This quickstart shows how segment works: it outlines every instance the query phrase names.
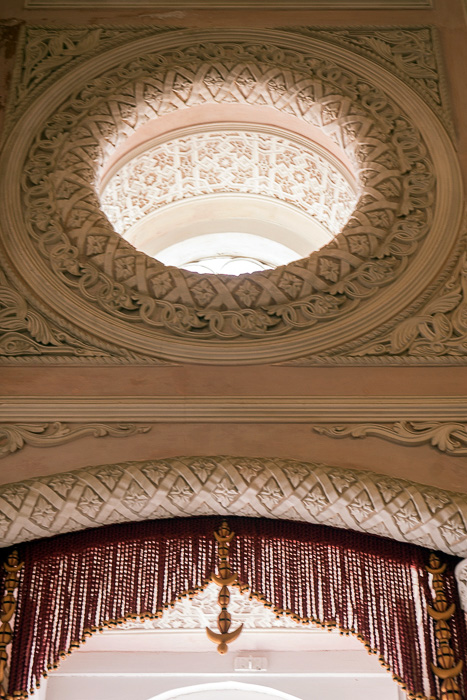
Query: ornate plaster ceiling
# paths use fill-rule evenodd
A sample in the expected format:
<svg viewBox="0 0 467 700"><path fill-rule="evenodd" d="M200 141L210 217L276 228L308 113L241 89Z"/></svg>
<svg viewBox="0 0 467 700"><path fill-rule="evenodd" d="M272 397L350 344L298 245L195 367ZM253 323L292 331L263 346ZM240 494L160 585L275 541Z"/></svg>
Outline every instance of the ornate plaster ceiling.
<svg viewBox="0 0 467 700"><path fill-rule="evenodd" d="M448 135L430 108L407 83L348 48L314 37L275 31L224 31L222 35L217 31L170 31L135 39L70 68L45 90L33 90L23 117L12 127L3 155L3 191L7 204L3 224L10 232L5 241L8 276L16 286L10 303L19 320L4 340L4 353L10 357L36 355L59 356L65 344L69 355L119 357L121 361L156 360L237 363L288 360L305 356L339 358L410 354L407 342L392 354L390 344L380 353L377 337L396 328L435 294L454 263L460 232L462 194L458 166ZM119 237L101 211L95 190L100 169L118 145L150 119L203 104L233 103L274 109L320 128L347 155L357 175L361 195L355 209L334 240L305 259L241 278L191 273L164 266L136 251ZM15 295L26 294L34 306L35 324L28 323L28 310L20 312ZM437 355L454 362L460 352L444 343ZM22 327L33 331L29 346ZM201 280L204 286L203 296L194 293ZM463 337L456 324L449 333Z"/></svg>
<svg viewBox="0 0 467 700"><path fill-rule="evenodd" d="M118 162L106 176L100 188L102 208L115 228L138 249L156 257L161 250L188 237L213 232L212 225L223 215L231 199L230 232L252 219L251 232L276 241L297 250L296 259L303 257L325 245L336 235L351 213L356 201L355 184L351 175L337 159L318 145L280 129L240 125L219 124L195 127L166 135L155 144L146 144L143 151L127 153L123 163ZM282 219L292 221L282 235L276 233L280 205L285 210ZM134 262L131 257L131 265L120 272L120 279L126 279L134 274ZM219 198L223 194L221 208L216 217L212 206ZM178 204L184 202L184 219L180 220ZM204 227L211 222L209 232L197 224L201 218ZM204 198L197 210L195 206L199 197ZM182 221L186 225L179 234ZM211 294L203 304L208 305ZM295 220L299 222L296 231Z"/></svg>

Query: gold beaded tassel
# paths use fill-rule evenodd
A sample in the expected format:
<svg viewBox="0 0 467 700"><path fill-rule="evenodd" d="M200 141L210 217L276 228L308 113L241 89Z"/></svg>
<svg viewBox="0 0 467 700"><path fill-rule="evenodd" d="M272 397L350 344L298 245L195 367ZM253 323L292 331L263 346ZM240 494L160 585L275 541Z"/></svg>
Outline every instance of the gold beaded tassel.
<svg viewBox="0 0 467 700"><path fill-rule="evenodd" d="M447 564L442 564L437 554L433 552L430 555L429 566L425 567L433 577L432 584L434 591L433 607L428 606L428 613L435 622L435 635L437 642L436 654L437 658L437 665L431 663L431 668L434 674L441 680L440 693L440 700L464 700L455 677L460 676L463 666L463 660L456 662L453 651L450 645L451 633L448 621L455 612L455 603L448 604L444 590L444 579L443 575Z"/></svg>
<svg viewBox="0 0 467 700"><path fill-rule="evenodd" d="M19 572L23 566L19 561L18 552L14 550L8 556L7 560L3 565L7 573L5 580L5 592L0 605L0 698L2 700L8 697L6 690L6 677L8 658L7 647L11 643L13 632L10 623L15 612L16 608L16 604L15 591L19 583Z"/></svg>
<svg viewBox="0 0 467 700"><path fill-rule="evenodd" d="M243 623L233 632L229 632L231 624L231 616L227 609L230 599L230 594L228 586L237 581L237 573L232 573L229 561L229 547L235 533L231 532L227 522L225 520L214 535L218 543L219 574L212 573L211 578L213 582L220 586L218 601L221 611L218 617L218 626L219 632L215 632L206 626L206 632L209 639L218 645L216 650L221 654L225 654L228 650L228 644L237 639L243 628Z"/></svg>

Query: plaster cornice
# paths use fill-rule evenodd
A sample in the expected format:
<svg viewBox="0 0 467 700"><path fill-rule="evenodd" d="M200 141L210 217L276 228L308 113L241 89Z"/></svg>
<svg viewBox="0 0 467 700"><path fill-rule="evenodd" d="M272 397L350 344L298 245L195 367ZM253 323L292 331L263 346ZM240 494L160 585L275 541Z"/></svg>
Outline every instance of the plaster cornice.
<svg viewBox="0 0 467 700"><path fill-rule="evenodd" d="M231 422L306 423L311 421L321 423L340 421L345 422L368 421L390 422L403 420L430 421L467 421L467 397L446 396L442 397L432 396L267 396L129 396L95 397L23 396L12 397L0 396L0 422L52 421L79 422L101 421L110 422L201 422L218 423Z"/></svg>
<svg viewBox="0 0 467 700"><path fill-rule="evenodd" d="M179 9L211 9L234 10L238 9L297 10L340 10L344 9L361 10L384 10L432 9L432 0L379 0L289 0L285 5L284 0L177 0L175 7ZM55 9L92 8L109 9L122 7L126 9L139 8L165 9L169 6L166 0L106 0L106 2L97 3L93 0L26 0L25 5L26 9L44 8Z"/></svg>

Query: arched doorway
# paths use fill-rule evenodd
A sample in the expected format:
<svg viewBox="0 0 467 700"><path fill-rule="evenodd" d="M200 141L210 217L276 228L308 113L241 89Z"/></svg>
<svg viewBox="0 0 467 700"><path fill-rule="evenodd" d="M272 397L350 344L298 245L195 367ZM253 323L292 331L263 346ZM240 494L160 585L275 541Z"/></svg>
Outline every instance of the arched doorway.
<svg viewBox="0 0 467 700"><path fill-rule="evenodd" d="M40 700L79 700L84 697L90 700L111 697L115 700L123 700L131 696L133 700L216 700L309 700L318 697L337 700L345 694L347 700L369 700L377 696L380 700L398 700L406 697L375 657L369 654L357 639L311 625L304 625L285 615L279 617L268 607L233 588L231 594L230 609L235 626L243 622L244 629L240 638L233 643L225 656L219 656L205 634L204 626L214 627L217 614L217 587L212 584L191 599L180 599L157 620L129 620L119 627L94 636L62 662L49 676Z"/></svg>

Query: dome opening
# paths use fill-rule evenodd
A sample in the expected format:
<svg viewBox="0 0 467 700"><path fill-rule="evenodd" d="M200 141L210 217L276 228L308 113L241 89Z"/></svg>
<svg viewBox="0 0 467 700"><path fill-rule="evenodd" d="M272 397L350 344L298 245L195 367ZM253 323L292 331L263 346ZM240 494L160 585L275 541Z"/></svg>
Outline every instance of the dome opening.
<svg viewBox="0 0 467 700"><path fill-rule="evenodd" d="M116 230L137 249L168 265L200 273L236 275L274 268L305 257L327 244L336 236L351 213L357 201L357 185L354 177L340 161L321 146L283 129L251 125L228 125L213 124L179 130L149 142L129 153L112 167L101 184L101 206Z"/></svg>

